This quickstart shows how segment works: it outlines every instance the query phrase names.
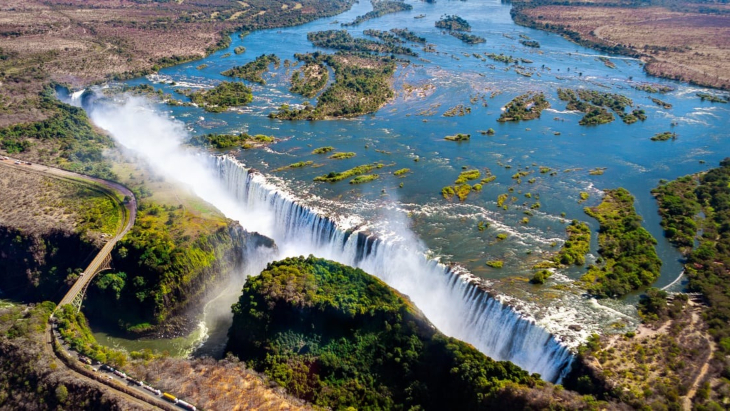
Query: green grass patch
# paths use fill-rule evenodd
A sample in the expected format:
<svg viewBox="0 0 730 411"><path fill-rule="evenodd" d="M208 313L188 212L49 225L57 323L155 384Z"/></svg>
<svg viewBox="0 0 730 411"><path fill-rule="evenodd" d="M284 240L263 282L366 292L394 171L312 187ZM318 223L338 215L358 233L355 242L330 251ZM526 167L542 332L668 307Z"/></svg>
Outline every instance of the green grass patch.
<svg viewBox="0 0 730 411"><path fill-rule="evenodd" d="M313 154L324 154L330 152L334 150L334 147L330 146L325 146L327 147L321 147L313 150L312 153Z"/></svg>
<svg viewBox="0 0 730 411"><path fill-rule="evenodd" d="M370 174L366 175L361 175L356 177L349 182L349 184L360 184L370 182L375 180L379 178L379 174Z"/></svg>
<svg viewBox="0 0 730 411"><path fill-rule="evenodd" d="M313 181L324 182L335 182L359 175L365 174L379 167L377 164L367 164L359 166L353 168L342 172L331 172L328 174L316 177Z"/></svg>
<svg viewBox="0 0 730 411"><path fill-rule="evenodd" d="M328 157L331 159L347 159L352 158L356 156L356 153L352 152L340 152L332 154Z"/></svg>

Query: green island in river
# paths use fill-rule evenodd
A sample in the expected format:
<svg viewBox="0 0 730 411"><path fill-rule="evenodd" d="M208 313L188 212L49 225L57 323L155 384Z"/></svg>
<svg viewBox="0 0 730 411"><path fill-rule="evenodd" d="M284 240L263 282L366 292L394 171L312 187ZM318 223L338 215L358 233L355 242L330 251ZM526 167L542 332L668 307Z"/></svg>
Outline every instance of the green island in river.
<svg viewBox="0 0 730 411"><path fill-rule="evenodd" d="M320 406L341 409L356 407L394 409L419 407L425 409L477 409L515 405L528 406L515 398L517 393L553 389L509 362L492 361L469 345L439 333L409 299L361 270L311 256L287 259L269 264L261 274L248 280L239 301L233 306L234 318L229 334L228 349L252 366L300 397ZM539 408L553 404L553 400L542 398L546 403L529 404Z"/></svg>
<svg viewBox="0 0 730 411"><path fill-rule="evenodd" d="M723 410L730 402L730 160L726 156L730 21L723 3L679 1L645 4L607 1L519 0L512 2L370 0L131 1L11 0L0 6L0 352L0 409L16 410L232 410ZM549 34L516 26L512 23L559 34L591 51Z"/></svg>

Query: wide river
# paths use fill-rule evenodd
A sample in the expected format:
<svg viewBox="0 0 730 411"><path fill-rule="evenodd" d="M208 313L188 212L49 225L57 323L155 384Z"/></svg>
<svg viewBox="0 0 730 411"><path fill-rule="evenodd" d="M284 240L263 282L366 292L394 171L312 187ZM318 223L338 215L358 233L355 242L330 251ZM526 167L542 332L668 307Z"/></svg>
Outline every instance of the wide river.
<svg viewBox="0 0 730 411"><path fill-rule="evenodd" d="M375 114L344 120L308 121L279 121L266 116L283 104L298 105L307 100L288 91L292 69L281 66L265 75L266 85L251 84L255 99L246 109L213 114L196 107L158 107L186 125L191 134L248 132L272 135L280 140L266 149L243 150L236 155L242 163L257 169L282 188L331 215L363 222L382 236L394 235L391 222L405 220L435 258L462 266L483 279L507 301L511 300L549 330L559 333L575 323L585 332L613 329L616 322L635 324L634 295L623 301L600 301L600 305L569 285L585 271L582 266L561 271L543 286L528 284L533 265L556 252L566 237L565 226L572 218L587 222L596 233L599 224L585 214L582 208L600 203L602 189L625 187L637 198L635 204L647 230L658 239L657 250L663 262L662 274L655 286L662 287L674 281L681 271L680 255L663 237L656 203L649 191L663 179L672 179L714 167L728 154L728 105L700 101L695 93L708 90L645 75L640 60L609 55L613 69L597 58L602 55L551 34L515 25L509 14L510 6L493 0L443 1L432 3L409 1L414 10L379 17L346 30L360 38L366 29L408 28L434 45L435 52L423 52L421 45L407 44L420 55L397 67L393 85L397 96ZM314 48L306 37L308 32L335 29L372 9L369 2L363 1L344 14L295 27L253 32L242 39L236 34L230 47L201 60L161 70L159 75L127 81L127 85L150 84L183 100L174 89L210 87L227 78L220 72L248 62L266 52L294 62L294 53L332 50ZM649 119L628 125L619 120L601 126L579 126L582 114L565 111L566 103L557 98L557 88L586 88L625 95L646 112ZM497 123L503 106L516 96L529 91L544 92L551 105L539 119L514 123ZM464 167L490 170L497 178L463 202L443 199L441 188L452 184ZM384 163L378 181L352 186L346 180L333 184L312 182L316 176L374 162ZM456 14L468 20L474 34L486 38L486 44L468 45L436 28L434 24L443 14ZM513 65L477 58L473 54L501 53L530 61L520 75ZM311 153L314 147L334 146L336 151L355 152L356 157L339 161ZM664 94L650 94L631 87L642 82L669 86L674 90ZM655 143L649 138L663 131L677 132L677 140ZM464 116L444 117L445 111L460 104L472 109ZM310 159L316 166L274 172L279 167ZM444 135L471 133L471 141L459 143L444 140ZM499 194L509 194L507 211L496 205ZM653 96L674 105L666 110L651 102ZM511 177L519 170L531 173L519 184ZM519 42L527 38L539 42L540 48L528 48ZM503 269L489 268L485 261L504 260ZM393 176L393 171L403 168L412 169L404 178ZM589 262L596 258L597 242L594 235ZM581 191L591 194L588 200L579 204ZM237 56L232 49L244 45L246 52ZM479 131L494 128L494 136L481 135ZM588 174L595 168L605 169L602 175ZM495 240L498 233L509 234L504 241ZM478 222L489 223L488 228L479 231ZM540 209L529 209L538 200ZM531 212L527 225L521 220Z"/></svg>

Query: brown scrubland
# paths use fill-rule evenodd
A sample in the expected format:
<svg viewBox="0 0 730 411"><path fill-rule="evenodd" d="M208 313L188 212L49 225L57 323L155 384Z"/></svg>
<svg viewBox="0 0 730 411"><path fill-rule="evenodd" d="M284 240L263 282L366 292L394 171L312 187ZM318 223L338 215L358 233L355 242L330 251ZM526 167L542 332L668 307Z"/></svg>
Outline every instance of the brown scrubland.
<svg viewBox="0 0 730 411"><path fill-rule="evenodd" d="M251 0L247 1L213 0L202 2L146 2L131 0L108 1L96 0L7 0L0 3L0 127L21 122L38 121L48 116L38 104L38 94L46 83L53 81L79 88L93 83L115 78L127 78L145 74L160 67L200 58L210 52L229 44L229 34L238 29L248 30L295 25L340 12L350 7L350 0Z"/></svg>
<svg viewBox="0 0 730 411"><path fill-rule="evenodd" d="M312 409L303 401L286 394L283 388L274 383L269 382L259 374L249 369L234 357L219 361L209 358L194 359L190 360L169 358L156 359L145 363L138 362L128 368L137 376L164 390L173 392L205 409L216 410L305 410Z"/></svg>
<svg viewBox="0 0 730 411"><path fill-rule="evenodd" d="M726 90L730 89L730 4L701 4L686 2L667 3L663 5L635 7L632 3L620 1L602 1L584 2L580 1L556 2L548 0L529 0L516 2L512 13L517 23L562 34L570 39L590 47L641 58L646 64L645 69L650 74Z"/></svg>

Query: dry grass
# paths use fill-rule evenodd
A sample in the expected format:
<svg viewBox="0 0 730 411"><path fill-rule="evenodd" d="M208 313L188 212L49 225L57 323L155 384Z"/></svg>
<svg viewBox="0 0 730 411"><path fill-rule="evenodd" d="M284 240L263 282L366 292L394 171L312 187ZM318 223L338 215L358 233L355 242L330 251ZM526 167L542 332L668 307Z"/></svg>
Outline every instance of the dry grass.
<svg viewBox="0 0 730 411"><path fill-rule="evenodd" d="M112 200L99 193L90 190L85 186L71 182L44 176L34 172L26 172L0 163L0 225L22 230L26 234L42 234L57 230L72 232L77 231L77 227L83 223L84 215L83 211L90 201L97 201L108 202L110 207L113 208ZM90 238L101 242L101 233L109 235L114 233L116 226L109 229L84 233ZM119 222L117 217L113 222Z"/></svg>
<svg viewBox="0 0 730 411"><path fill-rule="evenodd" d="M651 74L719 88L730 89L730 15L709 15L695 12L696 6L687 5L680 12L661 7L632 8L616 7L543 5L520 12L539 26L544 24L557 25L579 33L582 39L609 46L623 45L640 54L647 63L646 70Z"/></svg>
<svg viewBox="0 0 730 411"><path fill-rule="evenodd" d="M245 367L244 363L233 360L225 360L217 361L210 358L187 360L166 358L154 360L146 364L137 362L133 367L129 367L135 375L164 390L176 393L180 397L204 409L215 410L305 410L312 409L301 401L285 394L283 389L268 382L258 374Z"/></svg>
<svg viewBox="0 0 730 411"><path fill-rule="evenodd" d="M162 59L176 58L188 60L202 57L223 38L222 33L239 29L245 25L248 29L282 26L309 21L317 17L344 11L349 5L348 1L304 0L299 3L283 0L252 0L245 3L229 0L208 0L204 2L179 1L166 3L125 0L5 0L0 3L0 115L0 127L20 122L36 121L45 115L38 107L36 95L48 81L56 81L78 88L114 77L136 76L151 70L155 64L165 64Z"/></svg>
<svg viewBox="0 0 730 411"><path fill-rule="evenodd" d="M701 306L690 302L678 318L658 324L641 326L634 337L630 338L622 335L615 335L609 338L602 348L587 358L593 368L597 369L606 379L610 386L618 388L628 398L636 398L646 403L662 402L673 395L679 394L687 405L712 360L713 346L712 338L707 334L707 325L701 318Z"/></svg>

